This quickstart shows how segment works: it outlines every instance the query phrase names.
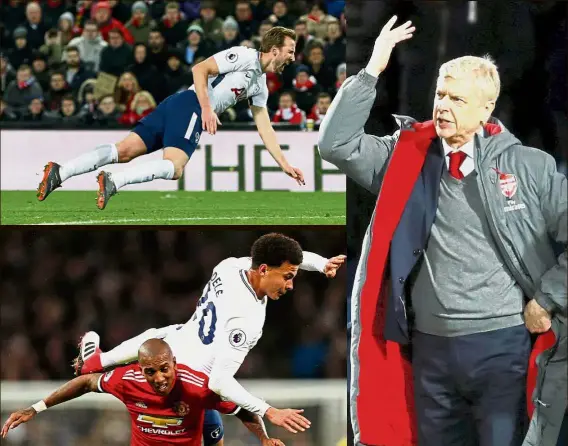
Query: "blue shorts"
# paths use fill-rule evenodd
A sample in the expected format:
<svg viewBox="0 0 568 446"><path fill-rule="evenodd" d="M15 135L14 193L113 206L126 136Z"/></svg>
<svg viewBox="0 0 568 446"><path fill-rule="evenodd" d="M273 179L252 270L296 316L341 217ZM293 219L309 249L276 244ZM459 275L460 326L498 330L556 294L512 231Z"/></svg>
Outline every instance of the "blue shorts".
<svg viewBox="0 0 568 446"><path fill-rule="evenodd" d="M201 110L196 93L192 90L186 90L174 94L162 101L154 111L139 121L132 131L140 136L146 145L148 154L166 147L174 147L183 150L190 158L198 143L202 129Z"/></svg>
<svg viewBox="0 0 568 446"><path fill-rule="evenodd" d="M203 434L204 446L211 446L217 444L223 437L224 433L223 426L220 414L215 410L206 410L205 415L203 429Z"/></svg>

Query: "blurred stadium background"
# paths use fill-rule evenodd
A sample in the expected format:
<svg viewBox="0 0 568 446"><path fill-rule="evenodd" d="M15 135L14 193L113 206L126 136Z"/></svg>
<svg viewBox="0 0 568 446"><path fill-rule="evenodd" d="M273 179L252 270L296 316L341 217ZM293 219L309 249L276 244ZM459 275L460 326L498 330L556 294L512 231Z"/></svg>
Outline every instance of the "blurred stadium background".
<svg viewBox="0 0 568 446"><path fill-rule="evenodd" d="M4 422L11 411L28 406L49 394L62 382L72 378L71 360L75 357L77 340L86 330L93 329L101 333L101 348L108 349L148 328L183 322L191 316L198 298L215 265L228 256L247 256L254 240L267 231L214 229L203 231L144 231L131 229L119 231L36 230L0 231L0 265L1 401L1 418ZM263 338L247 357L237 376L247 388L275 405L304 408L313 425L309 432L292 436L280 429L268 431L289 446L333 446L344 437L347 430L345 284L346 272L344 268L333 281L318 273L300 272L293 292L278 302L270 302ZM119 401L105 395L90 394L60 406L60 410L51 409L13 431L2 444L28 446L105 445L114 446L128 444L129 416ZM303 248L327 257L345 252L345 232L342 228L321 230L286 230L282 232L297 239ZM256 444L238 420L224 416L227 444L236 446Z"/></svg>

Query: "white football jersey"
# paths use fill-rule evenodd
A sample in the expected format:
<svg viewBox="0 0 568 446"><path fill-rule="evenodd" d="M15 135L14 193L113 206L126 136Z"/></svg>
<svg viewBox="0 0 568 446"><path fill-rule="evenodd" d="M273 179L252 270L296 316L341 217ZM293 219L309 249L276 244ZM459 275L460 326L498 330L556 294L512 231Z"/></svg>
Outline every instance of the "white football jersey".
<svg viewBox="0 0 568 446"><path fill-rule="evenodd" d="M266 314L267 296L259 299L249 283L246 272L251 266L251 258L229 258L224 260L214 268L211 278L205 287L195 312L188 322L166 337L166 339L178 361L182 362L193 369L210 375L215 359L218 355L225 355L233 349L246 354L254 347L262 335Z"/></svg>
<svg viewBox="0 0 568 446"><path fill-rule="evenodd" d="M217 53L213 56L217 63L220 73L216 76L210 76L208 80L208 93L212 108L218 115L241 100L250 99L253 105L266 108L268 97L268 88L266 82L266 75L262 71L260 60L260 53L256 50L240 46L236 46ZM195 91L195 86L191 85L190 89Z"/></svg>

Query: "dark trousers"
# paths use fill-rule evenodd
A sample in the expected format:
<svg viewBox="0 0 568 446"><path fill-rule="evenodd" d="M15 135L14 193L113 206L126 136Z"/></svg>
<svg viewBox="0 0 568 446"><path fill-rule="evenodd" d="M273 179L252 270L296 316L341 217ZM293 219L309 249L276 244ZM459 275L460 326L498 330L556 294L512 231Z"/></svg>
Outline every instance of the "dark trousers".
<svg viewBox="0 0 568 446"><path fill-rule="evenodd" d="M518 446L522 444L528 421L526 411L526 378L531 345L529 333L523 325L489 332L455 337L440 337L417 332L413 332L413 364L415 395L418 428L419 446Z"/></svg>

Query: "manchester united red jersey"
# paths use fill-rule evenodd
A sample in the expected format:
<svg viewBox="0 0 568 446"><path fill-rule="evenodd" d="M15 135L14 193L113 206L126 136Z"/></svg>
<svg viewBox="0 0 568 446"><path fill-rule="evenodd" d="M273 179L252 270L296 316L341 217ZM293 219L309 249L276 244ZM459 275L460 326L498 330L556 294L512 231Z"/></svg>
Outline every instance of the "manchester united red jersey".
<svg viewBox="0 0 568 446"><path fill-rule="evenodd" d="M106 373L99 378L98 386L100 391L114 395L125 404L131 416L131 446L147 446L170 445L200 446L202 433L205 409L215 409L224 414L235 414L239 408L234 403L221 401L220 397L208 388L208 378L205 374L195 371L184 365L177 364L176 382L170 394L166 397L156 394L144 377L138 364L132 364Z"/></svg>

